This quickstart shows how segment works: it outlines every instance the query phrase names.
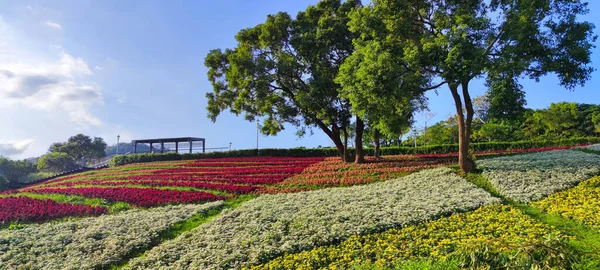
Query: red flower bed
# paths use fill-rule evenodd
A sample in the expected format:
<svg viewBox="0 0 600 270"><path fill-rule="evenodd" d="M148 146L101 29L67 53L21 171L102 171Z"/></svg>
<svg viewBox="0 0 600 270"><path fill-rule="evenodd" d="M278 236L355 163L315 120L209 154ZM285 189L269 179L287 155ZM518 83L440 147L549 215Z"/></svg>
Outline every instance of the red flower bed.
<svg viewBox="0 0 600 270"><path fill-rule="evenodd" d="M5 224L11 222L20 222L24 221L29 222L38 222L45 221L50 219L59 218L70 216L96 216L105 213L108 209L97 206L88 206L65 203L60 203L50 200L42 200L25 197L7 197L5 198L0 198L0 224Z"/></svg>
<svg viewBox="0 0 600 270"><path fill-rule="evenodd" d="M219 190L239 194L244 194L252 192L261 188L260 186L250 185L236 185L230 184L210 183L200 182L178 181L147 180L133 180L123 181L86 180L82 181L62 183L55 185L47 185L46 187L58 186L65 187L94 185L99 186L108 186L115 187L120 186L139 185L148 186L165 187L169 186L176 187L189 187L210 190Z"/></svg>
<svg viewBox="0 0 600 270"><path fill-rule="evenodd" d="M120 201L125 202L142 207L149 207L173 203L187 203L203 201L212 201L226 199L226 196L219 196L209 193L203 192L171 190L164 190L149 188L128 188L124 187L108 188L34 188L22 190L23 192L40 193L52 193L102 198L111 201Z"/></svg>
<svg viewBox="0 0 600 270"><path fill-rule="evenodd" d="M370 183L408 174L415 171L446 165L456 162L456 158L432 159L434 158L421 158L411 155L398 155L396 156L387 156L381 159L376 159L372 157L367 157L367 162L363 164L344 163L337 157L327 158L325 161L308 166L304 171L274 185L260 190L260 192L272 193L293 192L303 190L309 190L327 187L345 186Z"/></svg>

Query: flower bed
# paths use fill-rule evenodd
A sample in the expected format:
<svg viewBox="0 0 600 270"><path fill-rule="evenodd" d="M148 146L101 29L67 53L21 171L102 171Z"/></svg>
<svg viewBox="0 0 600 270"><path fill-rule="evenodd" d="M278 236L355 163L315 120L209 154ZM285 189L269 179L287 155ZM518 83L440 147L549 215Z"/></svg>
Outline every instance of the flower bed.
<svg viewBox="0 0 600 270"><path fill-rule="evenodd" d="M268 185L272 185L301 172L308 166L323 161L323 158L283 158L259 157L257 158L229 158L138 164L82 173L59 178L19 190L19 192L46 193L55 193L105 199L109 201L123 201L137 206L146 207L156 206L171 203L184 203L219 200L243 194L258 192ZM184 191L180 188L192 188Z"/></svg>
<svg viewBox="0 0 600 270"><path fill-rule="evenodd" d="M398 179L368 185L329 189L289 194L263 195L242 205L234 210L225 212L220 216L173 240L165 243L147 252L147 256L130 261L129 269L166 268L189 269L238 268L257 264L290 252L297 252L345 240L353 235L378 232L391 228L395 228L452 213L465 211L500 201L483 190L457 176L448 167L423 171Z"/></svg>
<svg viewBox="0 0 600 270"><path fill-rule="evenodd" d="M529 154L488 159L477 162L477 166L484 170L484 175L494 186L501 194L511 199L521 202L527 202L541 199L552 193L569 188L575 185L579 182L592 176L600 173L600 156L571 150L559 150Z"/></svg>
<svg viewBox="0 0 600 270"><path fill-rule="evenodd" d="M117 188L85 188L31 188L20 190L23 192L49 194L58 194L75 195L96 198L102 198L111 201L120 201L129 203L141 207L149 207L173 203L186 203L221 200L226 198L223 196L218 196L210 193L193 191L165 190L149 188L125 188L121 187Z"/></svg>
<svg viewBox="0 0 600 270"><path fill-rule="evenodd" d="M96 216L105 213L108 209L97 206L88 206L65 203L60 203L49 200L42 200L23 197L7 197L5 198L0 198L0 225L12 222L39 222L59 218L71 216Z"/></svg>
<svg viewBox="0 0 600 270"><path fill-rule="evenodd" d="M489 253L497 253L495 260L503 264L493 266L491 261L486 262L488 267L523 268L532 268L531 265L522 265L523 261L532 261L536 258L522 258L530 255L525 252L519 252L522 248L536 244L555 246L565 239L558 230L534 220L517 209L509 206L495 204L489 206L485 206L472 212L458 214L413 226L409 226L399 229L393 229L380 233L358 236L353 236L338 245L321 247L311 250L279 257L267 263L251 268L255 269L319 269L323 268L338 269L357 269L366 263L373 264L381 269L392 269L397 261L426 259L437 260L446 260L464 251L468 253L482 249ZM555 238L551 241L545 243L545 237ZM542 252L536 256L543 256Z"/></svg>
<svg viewBox="0 0 600 270"><path fill-rule="evenodd" d="M584 148L590 150L596 151L600 152L600 144L593 144L595 145L591 145L587 146L581 148Z"/></svg>
<svg viewBox="0 0 600 270"><path fill-rule="evenodd" d="M13 269L106 269L131 255L135 252L146 249L154 245L160 234L177 223L185 220L197 214L206 213L211 209L221 207L224 202L214 202L202 205L185 205L161 207L148 210L130 210L114 215L107 215L68 222L25 225L21 228L0 230L0 268Z"/></svg>
<svg viewBox="0 0 600 270"><path fill-rule="evenodd" d="M548 213L557 214L569 219L573 219L593 228L600 230L600 216L598 213L600 210L600 177L595 177L582 182L577 186L571 189L561 192L553 194L543 200L533 203L533 206L537 207Z"/></svg>
<svg viewBox="0 0 600 270"><path fill-rule="evenodd" d="M386 156L381 159L376 159L372 157L367 157L367 163L361 164L346 163L337 158L327 158L322 162L308 166L303 172L287 179L273 186L268 187L260 191L268 193L280 193L285 192L317 189L325 187L329 187L346 186L370 183L405 175L417 171L441 166L451 164L457 160L453 158L448 159L430 158L421 158L411 155L399 155L395 156Z"/></svg>

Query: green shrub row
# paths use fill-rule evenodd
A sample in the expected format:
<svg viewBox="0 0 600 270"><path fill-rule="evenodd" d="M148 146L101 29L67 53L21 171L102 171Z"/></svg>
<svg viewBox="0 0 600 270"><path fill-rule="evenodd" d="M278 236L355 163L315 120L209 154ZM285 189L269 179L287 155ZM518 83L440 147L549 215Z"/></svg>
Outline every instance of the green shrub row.
<svg viewBox="0 0 600 270"><path fill-rule="evenodd" d="M141 154L119 155L113 157L109 164L111 167L125 164L160 161L187 160L210 158L237 157L272 156L273 157L325 157L338 156L338 151L334 148L313 148L271 149L267 148L258 150L258 155L256 149L235 150L224 152L214 152L203 154L199 153L187 154L168 153L164 154ZM481 152L499 150L508 150L538 148L558 146L568 146L586 144L594 144L600 142L600 138L596 137L585 137L581 138L558 140L548 140L505 142L497 142L471 143L471 151L476 152ZM445 144L443 145L436 145L413 147L382 147L382 155L410 154L432 154L451 153L458 152L458 144ZM374 149L368 148L364 150L366 155L374 155ZM348 149L348 154L354 157L355 149Z"/></svg>

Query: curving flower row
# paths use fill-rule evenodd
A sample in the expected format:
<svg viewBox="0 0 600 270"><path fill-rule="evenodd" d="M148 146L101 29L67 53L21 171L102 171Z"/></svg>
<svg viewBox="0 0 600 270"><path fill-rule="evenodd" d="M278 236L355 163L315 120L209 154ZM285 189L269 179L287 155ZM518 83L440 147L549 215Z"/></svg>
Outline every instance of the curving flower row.
<svg viewBox="0 0 600 270"><path fill-rule="evenodd" d="M504 268L535 268L543 265L544 261L538 261L536 265L524 265L522 261L531 261L535 258L522 258L534 255L521 250L538 244L548 245L559 250L561 242L566 241L566 237L558 230L531 218L514 207L497 204L482 207L472 212L457 214L436 220L379 233L351 237L338 245L320 247L310 250L284 255L261 265L251 267L255 269L358 269L366 263L372 264L378 269L393 269L397 262L407 260L445 260L463 252L471 254L483 249L490 254L495 254L495 260L502 265L493 265L492 260L486 261L484 267L470 266L475 269ZM536 250L538 256L544 256L543 250ZM467 266L473 262L461 262ZM560 265L545 265L549 267L557 267Z"/></svg>
<svg viewBox="0 0 600 270"><path fill-rule="evenodd" d="M579 151L567 150L552 151L495 158L482 160L476 163L478 167L484 170L484 175L490 182L502 195L519 202L526 202L538 200L558 191L564 190L573 186L583 180L600 173L600 155L584 153Z"/></svg>
<svg viewBox="0 0 600 270"><path fill-rule="evenodd" d="M0 225L12 222L39 222L57 218L72 216L96 216L105 213L108 209L97 206L89 206L64 203L60 203L50 200L43 200L24 197L6 197L4 198L0 198Z"/></svg>
<svg viewBox="0 0 600 270"><path fill-rule="evenodd" d="M0 230L0 269L108 269L138 252L149 248L157 242L162 232L166 231L174 225L197 215L204 215L213 209L220 209L223 205L223 201L218 201L200 205L195 204L159 207L150 209L134 209L111 215L105 215L58 223L28 224L20 226L19 229L8 229Z"/></svg>
<svg viewBox="0 0 600 270"><path fill-rule="evenodd" d="M600 216L598 213L600 210L600 177L597 176L582 182L577 186L571 189L553 194L543 200L535 202L532 205L539 208L548 213L557 214L569 219L574 219L581 223L596 229L600 230Z"/></svg>
<svg viewBox="0 0 600 270"><path fill-rule="evenodd" d="M147 256L134 259L129 264L129 269L237 269L257 264L287 253L313 249L318 246L328 245L342 241L354 235L377 232L435 218L443 215L470 210L486 204L500 202L488 193L456 175L450 168L437 168L423 171L401 178L368 185L325 189L298 193L286 194L264 195L245 203L233 210L225 212L214 219L171 241L166 242L147 252Z"/></svg>
<svg viewBox="0 0 600 270"><path fill-rule="evenodd" d="M58 194L75 195L96 198L102 198L111 201L120 201L125 202L142 207L149 207L173 203L186 203L221 200L227 198L224 196L220 196L205 192L193 191L168 190L148 188L136 188L122 187L108 188L83 187L81 188L34 188L22 190L24 192L50 194Z"/></svg>

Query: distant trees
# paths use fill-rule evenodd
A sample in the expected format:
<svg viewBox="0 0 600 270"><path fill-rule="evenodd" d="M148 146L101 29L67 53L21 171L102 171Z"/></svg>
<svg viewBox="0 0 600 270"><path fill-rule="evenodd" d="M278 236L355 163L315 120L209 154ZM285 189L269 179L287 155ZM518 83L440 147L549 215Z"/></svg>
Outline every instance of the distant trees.
<svg viewBox="0 0 600 270"><path fill-rule="evenodd" d="M32 163L22 160L18 161L14 161L4 157L0 157L0 175L2 175L10 182L17 182L19 178L20 178L29 174L37 172L36 165Z"/></svg>
<svg viewBox="0 0 600 270"><path fill-rule="evenodd" d="M511 141L545 139L554 140L590 136L600 136L600 131L598 124L600 112L600 105L594 104L583 104L564 102L552 103L548 108L538 109L539 110L523 109L523 116L509 120L488 117L488 121L484 123L477 121L474 122L471 140L476 142L499 141ZM426 134L421 134L417 139L420 145L423 141L423 136L427 136L427 141L436 144L441 144L456 143L457 124L454 117L447 120L441 121L428 128ZM413 143L411 138L409 138L407 144Z"/></svg>
<svg viewBox="0 0 600 270"><path fill-rule="evenodd" d="M0 174L0 191L3 190L4 190L8 187L7 186L9 183L8 179L2 174Z"/></svg>
<svg viewBox="0 0 600 270"><path fill-rule="evenodd" d="M78 168L78 166L75 159L69 155L65 153L59 152L53 152L43 156L38 160L37 169L41 171L48 172L58 173L73 170Z"/></svg>
<svg viewBox="0 0 600 270"><path fill-rule="evenodd" d="M107 145L102 138L98 137L91 138L91 137L81 134L77 134L77 135L70 137L67 142L61 142L55 143L51 145L48 151L50 153L64 153L66 154L78 162L81 161L84 165L87 160L95 158L105 157L105 150Z"/></svg>

